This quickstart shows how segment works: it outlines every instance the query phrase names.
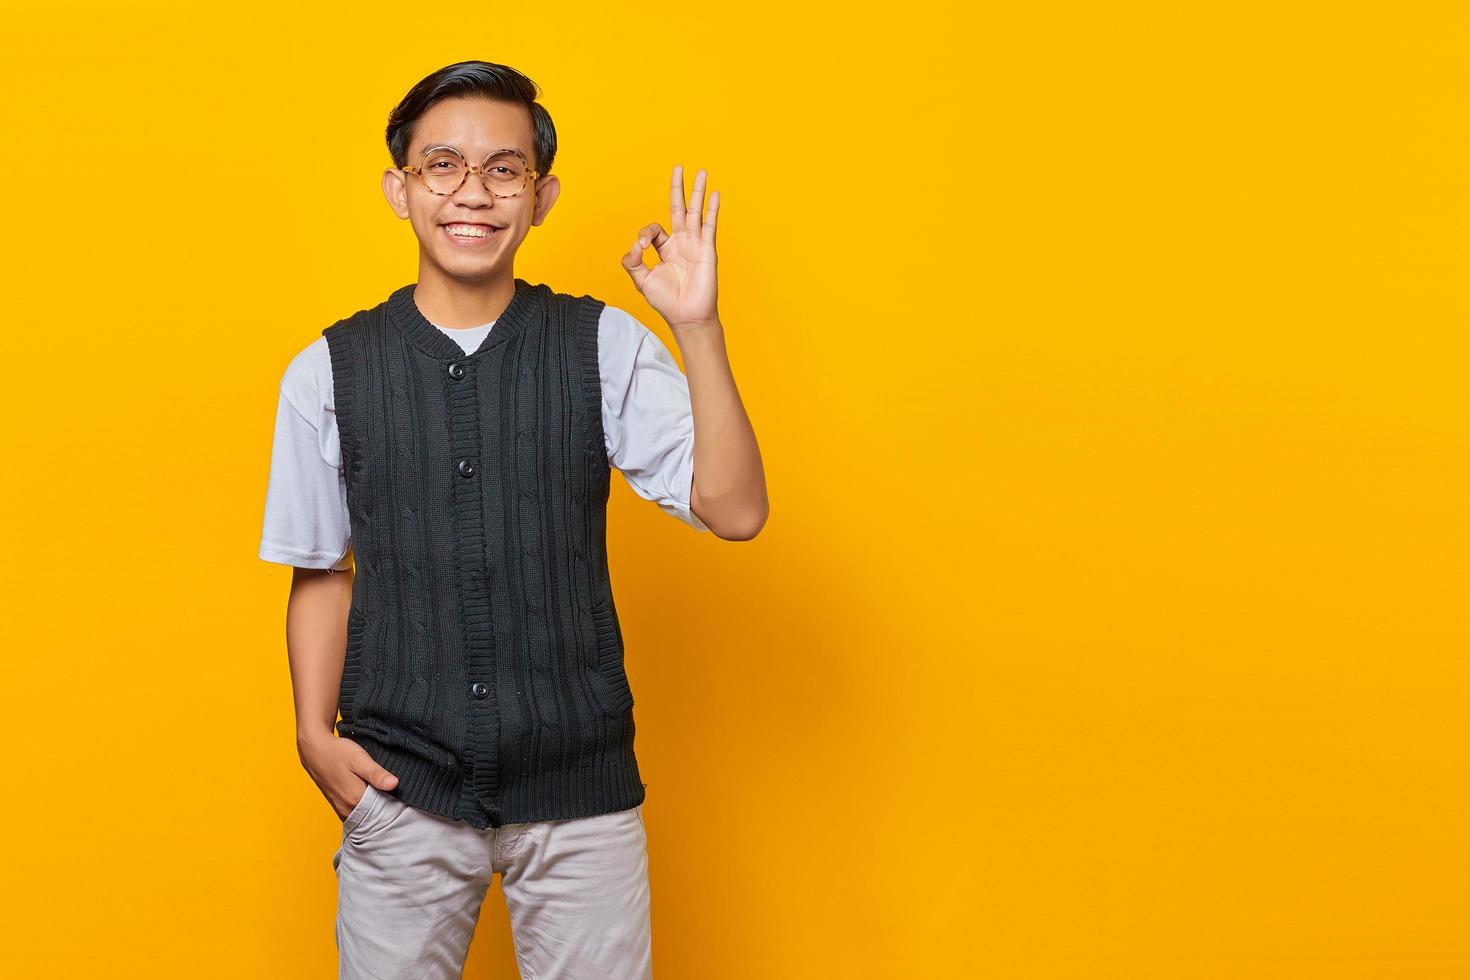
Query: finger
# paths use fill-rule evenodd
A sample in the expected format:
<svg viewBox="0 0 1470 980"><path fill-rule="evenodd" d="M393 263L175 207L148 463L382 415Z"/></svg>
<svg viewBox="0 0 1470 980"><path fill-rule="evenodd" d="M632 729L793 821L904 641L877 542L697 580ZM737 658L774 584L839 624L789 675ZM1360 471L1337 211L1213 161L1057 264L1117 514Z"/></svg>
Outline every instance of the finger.
<svg viewBox="0 0 1470 980"><path fill-rule="evenodd" d="M714 245L719 203L719 194L718 190L712 190L709 197L708 210L701 237L712 246Z"/></svg>
<svg viewBox="0 0 1470 980"><path fill-rule="evenodd" d="M683 170L682 165L675 164L670 191L670 206L671 228L677 230L684 227L685 215L685 198L683 184Z"/></svg>
<svg viewBox="0 0 1470 980"><path fill-rule="evenodd" d="M355 775L381 789L390 789L397 784L397 777L378 763L367 752L359 746L360 753L358 761L359 765L353 769Z"/></svg>
<svg viewBox="0 0 1470 980"><path fill-rule="evenodd" d="M651 245L656 249L661 249L664 243L668 241L670 236L666 233L660 224L656 222L652 222L639 229L637 242L640 249L646 248Z"/></svg>
<svg viewBox="0 0 1470 980"><path fill-rule="evenodd" d="M397 783L396 776L369 758L364 768L356 772L355 774L378 789L387 790L393 788Z"/></svg>
<svg viewBox="0 0 1470 980"><path fill-rule="evenodd" d="M641 227L638 231L638 240L644 243L644 248L659 235L663 233L663 226L657 222L651 222Z"/></svg>
<svg viewBox="0 0 1470 980"><path fill-rule="evenodd" d="M655 250L659 252L662 259L662 248L670 239L670 235L660 226L656 224L651 227L654 229L649 242Z"/></svg>
<svg viewBox="0 0 1470 980"><path fill-rule="evenodd" d="M701 234L702 216L705 204L706 170L700 169L696 173L689 206L686 217L685 229L697 235Z"/></svg>
<svg viewBox="0 0 1470 980"><path fill-rule="evenodd" d="M642 252L645 246L641 239L635 241L629 250L622 255L621 262L623 267L633 281L636 288L642 293L643 283L649 274L649 270L643 261Z"/></svg>

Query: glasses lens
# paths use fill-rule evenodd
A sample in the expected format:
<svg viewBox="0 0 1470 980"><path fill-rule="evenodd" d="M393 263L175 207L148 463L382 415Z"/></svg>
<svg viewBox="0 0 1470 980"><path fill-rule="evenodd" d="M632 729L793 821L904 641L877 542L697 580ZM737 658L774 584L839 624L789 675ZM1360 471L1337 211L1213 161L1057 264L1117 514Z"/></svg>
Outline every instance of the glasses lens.
<svg viewBox="0 0 1470 980"><path fill-rule="evenodd" d="M438 194L452 194L461 184L466 167L463 158L456 152L446 149L440 149L430 153L421 165L423 178L428 188Z"/></svg>
<svg viewBox="0 0 1470 980"><path fill-rule="evenodd" d="M509 196L519 192L525 185L529 167L524 158L514 152L504 152L490 156L485 162L482 168L486 185L493 193L503 196Z"/></svg>

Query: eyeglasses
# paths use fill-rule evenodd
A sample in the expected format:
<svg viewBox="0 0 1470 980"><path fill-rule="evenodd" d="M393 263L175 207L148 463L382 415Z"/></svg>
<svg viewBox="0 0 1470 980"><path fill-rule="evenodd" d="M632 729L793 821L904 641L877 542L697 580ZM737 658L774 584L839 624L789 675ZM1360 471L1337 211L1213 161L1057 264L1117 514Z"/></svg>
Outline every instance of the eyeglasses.
<svg viewBox="0 0 1470 980"><path fill-rule="evenodd" d="M452 195L460 189L469 173L478 173L485 190L498 198L515 197L540 175L538 171L530 169L528 160L516 149L493 150L478 167L468 165L463 156L451 146L429 147L424 154L419 165L402 167L403 172L415 174L430 192L442 196Z"/></svg>

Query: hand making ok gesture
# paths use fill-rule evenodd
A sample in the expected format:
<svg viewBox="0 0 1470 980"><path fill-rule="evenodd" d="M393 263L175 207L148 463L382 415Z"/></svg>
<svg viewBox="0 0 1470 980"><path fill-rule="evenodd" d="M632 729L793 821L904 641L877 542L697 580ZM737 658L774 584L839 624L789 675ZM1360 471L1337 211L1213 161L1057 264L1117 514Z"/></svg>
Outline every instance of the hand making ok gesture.
<svg viewBox="0 0 1470 980"><path fill-rule="evenodd" d="M707 218L702 219L706 171L699 169L694 180L692 207L685 206L682 165L675 165L670 190L670 233L655 221L642 227L634 244L622 257L622 265L650 305L674 328L718 321L717 311L715 230L719 198L718 191L710 191ZM644 263L642 252L651 242L661 262L650 270Z"/></svg>

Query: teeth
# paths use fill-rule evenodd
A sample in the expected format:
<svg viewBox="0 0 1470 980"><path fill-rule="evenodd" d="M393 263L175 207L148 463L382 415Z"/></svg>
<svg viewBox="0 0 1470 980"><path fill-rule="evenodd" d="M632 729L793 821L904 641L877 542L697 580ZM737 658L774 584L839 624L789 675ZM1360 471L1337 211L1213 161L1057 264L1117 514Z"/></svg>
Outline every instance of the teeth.
<svg viewBox="0 0 1470 980"><path fill-rule="evenodd" d="M489 237L491 230L485 226L454 224L444 226L449 233L455 235L462 237Z"/></svg>

